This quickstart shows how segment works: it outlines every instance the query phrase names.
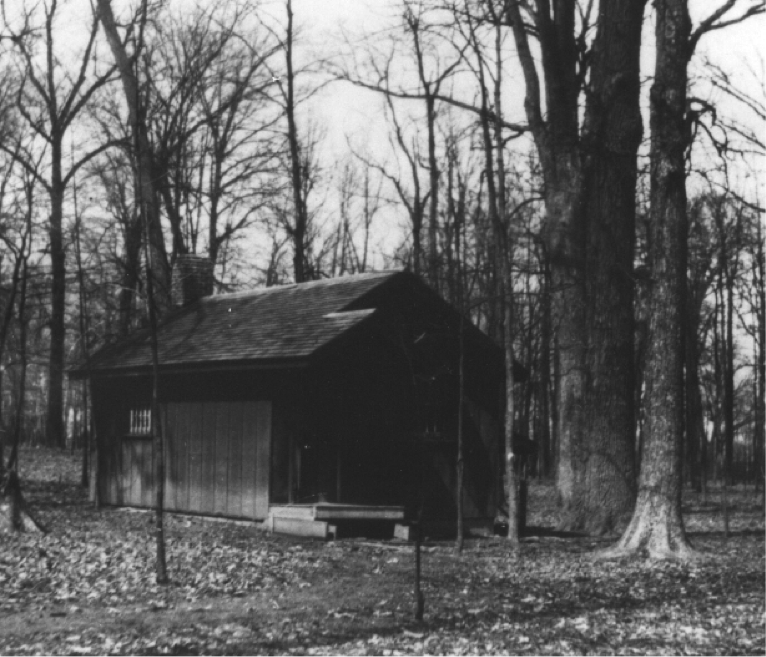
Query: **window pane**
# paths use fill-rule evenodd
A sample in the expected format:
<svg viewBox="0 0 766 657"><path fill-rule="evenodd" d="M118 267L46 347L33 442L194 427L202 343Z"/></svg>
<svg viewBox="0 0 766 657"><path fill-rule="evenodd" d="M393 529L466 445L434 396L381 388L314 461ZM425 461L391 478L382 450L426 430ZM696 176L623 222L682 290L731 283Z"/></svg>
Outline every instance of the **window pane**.
<svg viewBox="0 0 766 657"><path fill-rule="evenodd" d="M151 433L151 410L148 408L144 408L140 409L130 409L130 424L129 433L133 435L147 435Z"/></svg>

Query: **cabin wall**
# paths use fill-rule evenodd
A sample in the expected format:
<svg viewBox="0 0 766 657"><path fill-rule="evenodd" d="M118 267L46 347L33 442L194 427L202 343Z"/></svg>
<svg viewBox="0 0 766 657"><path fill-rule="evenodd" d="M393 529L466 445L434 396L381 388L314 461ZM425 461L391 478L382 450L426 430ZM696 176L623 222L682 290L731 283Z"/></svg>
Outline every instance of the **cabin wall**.
<svg viewBox="0 0 766 657"><path fill-rule="evenodd" d="M167 509L209 515L262 519L268 514L269 487L269 465L271 434L271 401L242 401L238 402L174 402L163 406L166 431L166 477L165 504Z"/></svg>
<svg viewBox="0 0 766 657"><path fill-rule="evenodd" d="M272 404L271 400L237 399L230 401L179 401L186 396L204 396L204 388L185 380L174 387L172 380L166 382L166 396L160 406L165 438L165 508L169 510L239 518L264 519L268 513L272 426ZM107 505L149 507L154 505L154 473L153 440L151 435L129 435L129 410L150 405L148 378L126 378L106 379L94 386L94 404L99 443L99 488L102 501ZM260 394L259 386L254 384L237 388L237 392L227 395L225 385L209 397L247 397L241 393Z"/></svg>
<svg viewBox="0 0 766 657"><path fill-rule="evenodd" d="M368 325L364 331L348 337L344 343L315 365L311 386L315 392L307 409L314 435L314 446L323 453L315 458L315 472L307 478L313 481L318 493L327 496L333 501L354 504L402 505L414 510L415 475L412 431L416 407L413 401L410 371L391 338L390 329Z"/></svg>
<svg viewBox="0 0 766 657"><path fill-rule="evenodd" d="M497 510L500 475L500 428L494 417L480 405L466 398L463 422L463 453L464 467L463 490L463 517L469 520L494 518ZM444 405L438 409L440 420L438 431L425 433L418 439L422 441L422 460L420 480L423 488L424 517L431 520L451 520L457 517L457 474L458 422L457 409L458 403L455 398L454 404Z"/></svg>
<svg viewBox="0 0 766 657"><path fill-rule="evenodd" d="M456 518L458 398L457 355L431 373L416 370L418 363L409 361L397 341L391 339L392 329L386 326L377 342L371 330L345 344L342 353L335 352L318 372L311 425L319 435L318 445L325 450L322 469L326 477L324 486L318 485L315 492L326 495L332 484L329 476L337 470L340 474L339 493L332 501L366 504L402 504L412 518L417 515L421 506L425 517L435 520L448 520ZM463 508L465 519L493 519L497 511L500 470L500 429L492 403L497 397L497 389L489 386L468 388L463 422L464 464ZM413 324L415 336L423 335L421 325ZM333 454L339 466L334 467Z"/></svg>
<svg viewBox="0 0 766 657"><path fill-rule="evenodd" d="M149 381L107 379L95 380L92 386L93 411L98 445L98 492L101 503L111 505L128 505L147 506L152 504L151 495L153 472L151 440L147 437L129 437L129 413L131 408L144 408L150 405L151 399L146 387ZM139 468L127 470L126 463L136 464Z"/></svg>

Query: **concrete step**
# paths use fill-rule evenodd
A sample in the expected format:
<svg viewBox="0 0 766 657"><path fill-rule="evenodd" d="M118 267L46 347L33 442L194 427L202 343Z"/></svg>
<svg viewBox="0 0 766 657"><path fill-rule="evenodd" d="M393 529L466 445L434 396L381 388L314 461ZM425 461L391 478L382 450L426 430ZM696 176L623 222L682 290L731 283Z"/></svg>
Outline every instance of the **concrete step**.
<svg viewBox="0 0 766 657"><path fill-rule="evenodd" d="M334 538L337 532L336 527L327 522L310 520L297 518L281 517L269 515L265 522L267 529L273 533L295 536L318 538L325 540L329 538Z"/></svg>

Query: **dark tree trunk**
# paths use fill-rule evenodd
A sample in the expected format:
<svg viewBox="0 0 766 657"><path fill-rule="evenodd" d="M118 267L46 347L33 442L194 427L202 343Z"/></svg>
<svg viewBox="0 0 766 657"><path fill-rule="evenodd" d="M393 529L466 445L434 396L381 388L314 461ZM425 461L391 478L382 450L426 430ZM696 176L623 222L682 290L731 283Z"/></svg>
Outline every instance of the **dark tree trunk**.
<svg viewBox="0 0 766 657"><path fill-rule="evenodd" d="M87 489L89 485L89 467L88 459L90 446L89 441L90 432L89 419L90 414L88 394L91 386L90 353L88 341L90 332L89 327L88 302L82 256L82 229L81 216L78 210L77 201L77 189L75 185L74 205L75 219L74 233L75 259L77 271L79 306L79 326L81 355L85 358L87 374L87 379L82 388L82 411L83 415L82 426L83 443L82 448L81 475L81 487ZM72 445L74 449L74 439Z"/></svg>
<svg viewBox="0 0 766 657"><path fill-rule="evenodd" d="M300 147L295 119L294 81L295 75L293 68L293 13L291 0L287 0L286 7L288 20L285 47L287 74L287 94L286 113L288 124L288 137L290 161L290 172L295 216L291 235L294 249L293 258L293 264L295 283L303 282L307 279L306 264L306 236L308 225L306 201L303 190L303 174Z"/></svg>
<svg viewBox="0 0 766 657"><path fill-rule="evenodd" d="M686 225L685 152L687 145L685 122L687 71L690 25L686 0L664 0L657 3L656 31L657 51L655 77L650 96L651 146L651 227L650 253L651 283L649 341L646 365L646 425L637 501L632 519L620 540L605 556L629 554L646 550L652 558L688 559L694 554L686 538L681 511L681 468L680 451L684 424L682 339L686 274Z"/></svg>
<svg viewBox="0 0 766 657"><path fill-rule="evenodd" d="M464 321L463 314L462 302L460 309L461 313L459 343L459 372L458 411L457 444L456 475L456 484L457 528L456 548L457 552L462 552L464 545L464 536L465 532L464 521L464 473L465 469L464 458L464 449L465 381L465 358Z"/></svg>
<svg viewBox="0 0 766 657"><path fill-rule="evenodd" d="M757 296L758 300L757 309L757 370L755 390L756 397L755 404L755 419L754 456L757 467L756 472L756 478L764 485L764 441L766 437L766 317L766 258L764 252L764 240L761 217L759 215L756 219L757 224L756 233L756 245L755 272L754 277L757 283ZM762 490L766 497L766 485Z"/></svg>
<svg viewBox="0 0 766 657"><path fill-rule="evenodd" d="M550 115L547 124L543 124L539 103L527 103L527 114L532 126L544 173L546 218L545 236L551 270L551 311L558 351L557 371L560 375L556 402L557 446L557 490L562 507L562 527L578 526L584 512L584 469L585 345L585 219L582 209L582 166L578 141L577 96L573 32L574 6L573 2L565 11L558 10L556 26L546 24L547 40L553 32L560 37L554 44L543 45L547 92L549 96ZM539 84L517 4L509 3L510 16L527 85L527 101L532 97L539 98Z"/></svg>
<svg viewBox="0 0 766 657"><path fill-rule="evenodd" d="M722 394L724 374L721 353L721 327L718 320L723 321L719 316L723 311L722 299L723 295L722 272L719 266L718 279L718 288L714 293L715 304L713 314L713 369L714 373L713 390L713 398L710 405L713 425L713 478L715 482L720 478L722 418L723 405Z"/></svg>
<svg viewBox="0 0 766 657"><path fill-rule="evenodd" d="M687 312L684 317L685 337L685 410L686 414L685 427L685 456L687 476L688 481L697 492L701 491L700 466L700 449L701 437L699 431L699 385L696 323L691 304L687 302Z"/></svg>
<svg viewBox="0 0 766 657"><path fill-rule="evenodd" d="M0 316L0 363L2 363L8 333L13 316L17 293L20 288L24 247L16 254L11 281L10 290L6 289L7 293L5 297L0 297L0 301L4 302L5 306L0 308L3 312ZM5 468L4 452L5 448L5 441L7 437L5 421L2 411L2 400L0 400L0 478L2 478ZM4 368L0 368L0 391L2 391L3 376ZM0 254L0 264L2 264L2 258Z"/></svg>
<svg viewBox="0 0 766 657"><path fill-rule="evenodd" d="M60 140L54 140L52 144L52 176L50 194L51 209L50 213L49 234L51 261L51 299L48 398L46 421L46 445L63 448L65 444L65 438L63 416L63 383L65 347L65 320L66 276L65 253L63 238L63 206L65 186L62 179L61 162L62 153Z"/></svg>
<svg viewBox="0 0 766 657"><path fill-rule="evenodd" d="M725 352L723 369L725 378L724 385L724 416L725 424L724 447L724 475L727 485L732 483L734 435L735 431L734 422L734 407L735 403L734 386L735 365L734 360L734 341L733 318L735 311L733 298L734 278L734 273L730 271L726 277L726 298L723 309L726 320L724 334ZM734 263L730 261L729 266L734 269ZM735 254L731 254L731 259L737 258Z"/></svg>
<svg viewBox="0 0 766 657"><path fill-rule="evenodd" d="M123 256L124 260L121 278L122 283L119 295L119 335L124 338L129 334L135 313L134 305L140 278L140 256L142 228L140 218L137 214L135 217L125 216Z"/></svg>
<svg viewBox="0 0 766 657"><path fill-rule="evenodd" d="M154 533L156 549L156 565L155 572L157 584L165 585L169 583L167 571L164 532L164 510L165 458L163 425L160 415L159 392L159 366L157 328L157 315L154 298L154 285L151 274L152 264L148 246L151 232L147 214L144 212L145 240L145 251L147 275L147 288L151 341L152 367L152 392L151 415L153 438L153 456L155 464L154 474L155 486L155 514Z"/></svg>
<svg viewBox="0 0 766 657"><path fill-rule="evenodd" d="M0 501L8 501L0 513L0 532L7 528L13 531L29 530L34 531L47 531L43 525L33 516L25 504L18 475L18 458L20 441L25 415L28 358L27 349L27 333L28 325L26 312L27 296L27 287L29 279L28 265L32 240L32 210L31 187L27 185L27 211L25 231L20 249L17 255L22 268L15 270L14 274L20 276L15 282L19 284L18 297L18 332L19 348L18 359L20 367L18 388L8 462L4 467L0 467Z"/></svg>
<svg viewBox="0 0 766 657"><path fill-rule="evenodd" d="M429 283L434 289L439 290L439 278L438 227L439 179L440 175L436 154L436 121L435 100L428 94L426 101L428 135L428 152L430 193L429 204L428 243L428 271Z"/></svg>
<svg viewBox="0 0 766 657"><path fill-rule="evenodd" d="M553 326L559 350L558 447L558 491L562 504L561 529L585 529L599 534L612 528L630 509L634 498L633 451L634 417L632 283L632 261L635 208L636 154L642 131L639 108L639 58L644 0L618 0L601 4L582 137L579 130L577 47L575 32L575 2L554 3L553 10L535 12L545 81L547 116L543 119L540 85L518 2L506 3L526 84L526 111L545 177L546 239L551 262Z"/></svg>
<svg viewBox="0 0 766 657"><path fill-rule="evenodd" d="M634 373L633 256L635 236L635 210L636 156L642 133L642 123L639 108L639 60L644 0L616 0L601 4L597 36L593 46L590 88L582 141L585 160L583 193L587 228L585 290L586 370L584 439L582 469L582 493L568 526L597 534L609 532L632 510L635 495L634 435L635 429L634 398Z"/></svg>
<svg viewBox="0 0 766 657"><path fill-rule="evenodd" d="M540 456L539 461L540 475L546 477L550 475L553 464L552 456L553 452L551 438L551 406L549 402L551 390L551 323L550 300L550 274L545 251L543 251L542 263L544 272L542 283L541 306L541 335L540 358L540 379L538 392L540 420Z"/></svg>
<svg viewBox="0 0 766 657"><path fill-rule="evenodd" d="M585 487L584 474L586 460L584 438L584 403L583 395L585 384L584 344L585 346L583 296L581 286L581 277L576 269L565 269L559 265L552 268L552 279L555 292L552 299L552 310L558 348L556 367L559 375L557 381L558 393L556 402L557 422L557 492L561 506L561 519L558 529L583 528L582 516L585 512Z"/></svg>
<svg viewBox="0 0 766 657"><path fill-rule="evenodd" d="M502 255L505 263L502 269L503 278L502 282L504 317L503 323L505 358L505 412L504 416L506 467L505 473L506 491L506 497L508 508L508 541L512 548L518 547L520 541L519 512L519 494L517 476L517 461L513 447L514 417L514 376L513 367L514 359L513 336L513 292L511 274L511 257L509 252Z"/></svg>

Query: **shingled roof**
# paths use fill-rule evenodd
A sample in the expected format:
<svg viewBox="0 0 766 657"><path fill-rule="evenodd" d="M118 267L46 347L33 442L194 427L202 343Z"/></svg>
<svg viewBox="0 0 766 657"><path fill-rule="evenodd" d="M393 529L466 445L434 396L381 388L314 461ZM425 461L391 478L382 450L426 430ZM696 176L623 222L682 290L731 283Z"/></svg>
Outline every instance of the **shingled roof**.
<svg viewBox="0 0 766 657"><path fill-rule="evenodd" d="M228 363L267 363L304 360L376 312L374 307L365 307L364 296L398 278L414 276L400 271L384 271L260 289L247 292L209 296L171 314L161 325L158 332L159 358L161 366L224 365ZM144 369L151 365L150 338L148 332L142 331L124 341L103 348L91 358L91 371ZM80 366L71 372L73 376L84 375L84 368Z"/></svg>

